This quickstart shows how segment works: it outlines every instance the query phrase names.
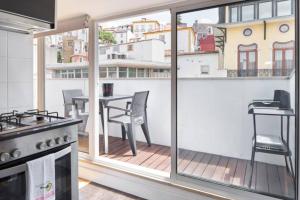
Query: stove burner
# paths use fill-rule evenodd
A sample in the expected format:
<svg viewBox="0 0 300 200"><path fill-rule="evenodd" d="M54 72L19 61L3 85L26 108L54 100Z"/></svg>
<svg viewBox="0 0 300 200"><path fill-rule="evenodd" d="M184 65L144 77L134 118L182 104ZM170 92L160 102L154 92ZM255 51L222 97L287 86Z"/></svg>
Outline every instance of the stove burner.
<svg viewBox="0 0 300 200"><path fill-rule="evenodd" d="M14 129L25 126L41 124L46 123L50 123L54 120L64 119L63 117L59 117L57 112L49 112L46 110L41 111L37 109L32 109L34 110L29 110L25 112L19 112L15 110L12 111L12 112L0 114L0 132L1 132Z"/></svg>

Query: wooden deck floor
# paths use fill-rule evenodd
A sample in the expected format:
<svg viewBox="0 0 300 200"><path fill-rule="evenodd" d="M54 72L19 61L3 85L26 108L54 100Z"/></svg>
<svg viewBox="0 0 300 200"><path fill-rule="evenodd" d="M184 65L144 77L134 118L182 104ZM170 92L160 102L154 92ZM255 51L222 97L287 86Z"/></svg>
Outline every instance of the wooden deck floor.
<svg viewBox="0 0 300 200"><path fill-rule="evenodd" d="M294 195L293 182L285 167L259 162L255 162L252 183L251 187L249 189L248 184L250 177L250 161L217 155L181 149L179 151L178 168L178 172L186 175L209 180L228 185L232 185L246 189L254 190L257 192L271 195L287 199L293 199ZM113 137L109 137L109 154L104 154L103 150L100 150L100 155L106 157L117 160L161 171L170 172L171 166L170 147L154 144L149 148L146 143L141 142L137 142L137 156L132 156L132 154L127 140L123 141L119 138ZM79 149L87 152L87 138L81 137L80 136ZM100 138L100 146L104 146L102 144L102 138Z"/></svg>

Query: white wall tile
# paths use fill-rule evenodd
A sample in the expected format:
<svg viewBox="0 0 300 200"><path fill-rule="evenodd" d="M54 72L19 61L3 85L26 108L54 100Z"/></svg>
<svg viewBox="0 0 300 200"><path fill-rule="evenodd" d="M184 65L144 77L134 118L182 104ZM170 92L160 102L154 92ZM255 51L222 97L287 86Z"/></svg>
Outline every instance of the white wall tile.
<svg viewBox="0 0 300 200"><path fill-rule="evenodd" d="M7 82L7 58L5 57L0 57L0 82Z"/></svg>
<svg viewBox="0 0 300 200"><path fill-rule="evenodd" d="M19 58L32 59L33 57L33 36L31 35L8 32L7 39L8 37L8 45L7 50L8 48L8 54L7 54L9 58Z"/></svg>
<svg viewBox="0 0 300 200"><path fill-rule="evenodd" d="M17 107L33 107L33 82L9 82L8 85L8 109L10 110Z"/></svg>
<svg viewBox="0 0 300 200"><path fill-rule="evenodd" d="M33 63L31 59L24 59L8 58L8 77L7 81L10 82L29 82L33 80Z"/></svg>
<svg viewBox="0 0 300 200"><path fill-rule="evenodd" d="M7 57L7 32L5 31L1 31L0 29L0 57Z"/></svg>
<svg viewBox="0 0 300 200"><path fill-rule="evenodd" d="M7 83L1 82L0 83L0 109L3 110L3 109L6 110L7 108Z"/></svg>

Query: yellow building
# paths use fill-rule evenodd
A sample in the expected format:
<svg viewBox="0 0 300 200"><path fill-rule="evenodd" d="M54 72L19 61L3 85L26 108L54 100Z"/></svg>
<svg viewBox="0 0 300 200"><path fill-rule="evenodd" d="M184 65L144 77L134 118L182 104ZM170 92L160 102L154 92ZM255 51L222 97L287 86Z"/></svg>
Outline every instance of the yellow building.
<svg viewBox="0 0 300 200"><path fill-rule="evenodd" d="M192 27L178 27L177 30L177 35L178 39L177 46L178 52L182 53L193 52L194 52L195 40L195 33ZM149 32L144 33L146 41L148 39L159 39L165 42L165 50L167 55L170 54L171 50L171 30L170 28L168 29L161 30Z"/></svg>
<svg viewBox="0 0 300 200"><path fill-rule="evenodd" d="M273 1L261 2L265 5L259 3L255 4L242 4L225 8L225 23L218 26L218 27L225 28L226 32L224 47L224 68L228 70L228 76L285 76L290 74L294 69L294 55L295 19L294 19L292 6L293 4L291 0L285 0L284 10L281 10L280 5L275 0ZM243 9L247 9L245 16L241 14ZM268 8L266 3L270 3ZM260 9L263 5L264 10ZM253 9L253 14L250 13Z"/></svg>
<svg viewBox="0 0 300 200"><path fill-rule="evenodd" d="M160 23L156 20L152 20L144 18L143 18L140 20L132 22L133 26L133 31L134 35L137 40L143 39L144 35L142 35L146 32L149 32L156 31L160 29Z"/></svg>

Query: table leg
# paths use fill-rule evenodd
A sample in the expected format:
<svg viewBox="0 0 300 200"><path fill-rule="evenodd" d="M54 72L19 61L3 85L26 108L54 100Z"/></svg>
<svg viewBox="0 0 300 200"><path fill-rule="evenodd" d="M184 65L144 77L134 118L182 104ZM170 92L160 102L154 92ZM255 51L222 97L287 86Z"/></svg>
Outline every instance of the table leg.
<svg viewBox="0 0 300 200"><path fill-rule="evenodd" d="M106 155L108 152L108 111L107 107L103 104L102 103L103 107L103 119L104 123L103 125L104 129L103 133L104 131L104 151Z"/></svg>

